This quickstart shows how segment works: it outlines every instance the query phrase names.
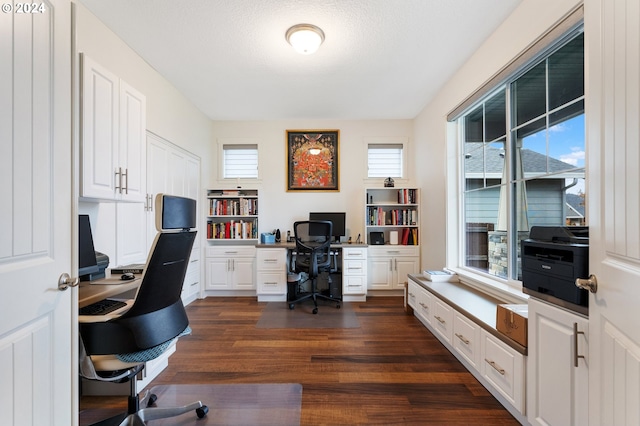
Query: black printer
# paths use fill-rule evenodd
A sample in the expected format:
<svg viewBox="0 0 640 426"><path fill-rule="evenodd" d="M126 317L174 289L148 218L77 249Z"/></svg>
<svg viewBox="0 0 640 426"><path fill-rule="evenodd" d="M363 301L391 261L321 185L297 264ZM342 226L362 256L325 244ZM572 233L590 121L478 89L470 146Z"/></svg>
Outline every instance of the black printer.
<svg viewBox="0 0 640 426"><path fill-rule="evenodd" d="M528 239L522 241L522 271L523 291L527 294L585 313L588 303L588 292L575 286L576 278L588 278L589 262L588 227L548 226L532 226Z"/></svg>

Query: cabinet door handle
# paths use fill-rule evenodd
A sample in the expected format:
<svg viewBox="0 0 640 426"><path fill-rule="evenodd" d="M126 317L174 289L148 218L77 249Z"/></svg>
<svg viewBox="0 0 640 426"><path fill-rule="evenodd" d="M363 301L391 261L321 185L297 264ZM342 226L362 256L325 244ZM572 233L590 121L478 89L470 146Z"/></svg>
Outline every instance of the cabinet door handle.
<svg viewBox="0 0 640 426"><path fill-rule="evenodd" d="M500 374L504 376L505 374L505 370L499 367L495 362L485 358L485 362L486 362L492 367Z"/></svg>
<svg viewBox="0 0 640 426"><path fill-rule="evenodd" d="M580 358L584 359L586 357L583 355L578 355L578 335L582 334L586 334L582 331L578 331L578 324L574 321L573 328L574 352L574 367L578 367L579 365L579 360Z"/></svg>
<svg viewBox="0 0 640 426"><path fill-rule="evenodd" d="M389 267L389 271L393 271L393 259L390 259L389 262L390 262Z"/></svg>
<svg viewBox="0 0 640 426"><path fill-rule="evenodd" d="M122 171L120 167L115 171L115 174L116 182L115 189L121 194L122 192Z"/></svg>
<svg viewBox="0 0 640 426"><path fill-rule="evenodd" d="M456 333L455 332L455 336L459 338L461 341L467 345L469 345L470 341L463 336L463 335Z"/></svg>
<svg viewBox="0 0 640 426"><path fill-rule="evenodd" d="M125 168L125 172L121 175L123 175L125 179L125 183L124 188L125 194L128 194L128 168Z"/></svg>
<svg viewBox="0 0 640 426"><path fill-rule="evenodd" d="M434 318L440 322L441 324L445 324L447 322L444 319L439 316L435 315L434 314Z"/></svg>

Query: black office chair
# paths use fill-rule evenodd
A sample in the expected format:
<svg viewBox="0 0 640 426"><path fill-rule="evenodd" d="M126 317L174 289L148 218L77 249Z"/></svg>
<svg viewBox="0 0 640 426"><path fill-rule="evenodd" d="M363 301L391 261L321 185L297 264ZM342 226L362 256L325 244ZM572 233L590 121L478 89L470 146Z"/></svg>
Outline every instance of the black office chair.
<svg viewBox="0 0 640 426"><path fill-rule="evenodd" d="M196 202L191 199L158 194L156 198L156 227L158 231L150 251L137 294L131 308L121 315L112 317L108 315L101 321L94 317L80 316L80 374L87 379L119 383L130 382L130 394L128 398L128 411L98 424L103 425L143 425L149 420L176 416L195 409L199 418L204 417L208 411L207 407L198 401L183 407L171 407L163 408L151 407L157 398L147 392L141 399L136 390L136 376L144 367L144 362L155 359L168 349L179 336L190 332L188 319L180 296L192 248L197 232L190 229L196 227ZM140 409L144 403L147 407Z"/></svg>
<svg viewBox="0 0 640 426"><path fill-rule="evenodd" d="M304 294L297 299L289 302L289 309L294 309L295 303L309 299L313 299L314 305L313 314L317 314L318 310L317 298L336 302L336 307L340 308L340 299L326 295L319 291L317 287L317 282L319 274L324 271L331 272L331 264L332 260L330 248L332 233L332 221L299 221L294 223L294 233L296 246L295 253L295 272L306 272L311 283L310 292ZM329 274L328 281L331 288L331 278Z"/></svg>

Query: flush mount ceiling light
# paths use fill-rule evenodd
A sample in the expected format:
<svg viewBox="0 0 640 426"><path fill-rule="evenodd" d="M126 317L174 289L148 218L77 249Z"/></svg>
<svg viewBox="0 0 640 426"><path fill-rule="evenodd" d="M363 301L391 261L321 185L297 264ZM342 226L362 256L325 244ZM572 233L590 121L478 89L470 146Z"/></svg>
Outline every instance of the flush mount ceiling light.
<svg viewBox="0 0 640 426"><path fill-rule="evenodd" d="M305 54L312 54L317 50L324 40L325 36L323 31L317 26L310 24L297 24L288 29L285 36L286 39L298 53Z"/></svg>

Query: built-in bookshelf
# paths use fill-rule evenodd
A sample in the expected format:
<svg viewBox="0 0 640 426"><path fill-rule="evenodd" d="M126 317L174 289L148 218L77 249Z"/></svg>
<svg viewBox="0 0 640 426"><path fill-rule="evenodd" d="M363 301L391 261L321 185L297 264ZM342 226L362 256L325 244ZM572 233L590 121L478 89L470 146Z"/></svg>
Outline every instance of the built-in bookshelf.
<svg viewBox="0 0 640 426"><path fill-rule="evenodd" d="M375 233L382 233L385 244L414 245L419 245L419 188L402 188L386 187L384 188L366 188L365 213L365 241L369 244L373 244Z"/></svg>
<svg viewBox="0 0 640 426"><path fill-rule="evenodd" d="M207 217L207 240L216 242L221 241L235 242L244 241L258 241L258 191L249 189L209 189L207 193L208 210Z"/></svg>

